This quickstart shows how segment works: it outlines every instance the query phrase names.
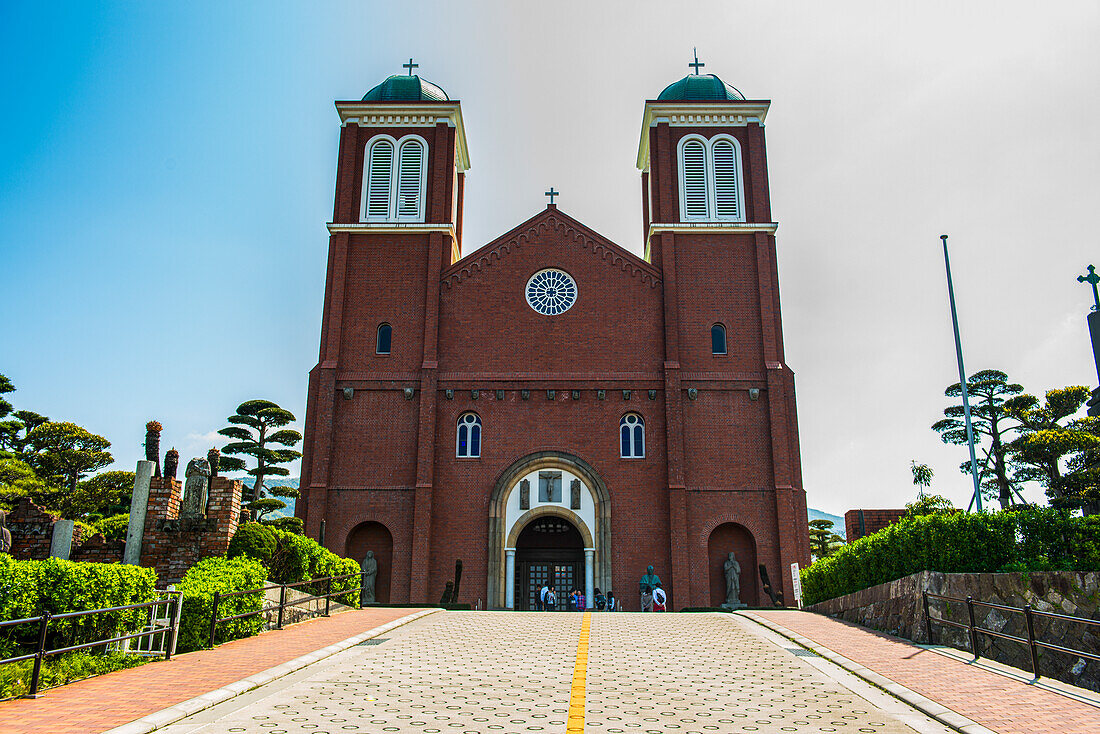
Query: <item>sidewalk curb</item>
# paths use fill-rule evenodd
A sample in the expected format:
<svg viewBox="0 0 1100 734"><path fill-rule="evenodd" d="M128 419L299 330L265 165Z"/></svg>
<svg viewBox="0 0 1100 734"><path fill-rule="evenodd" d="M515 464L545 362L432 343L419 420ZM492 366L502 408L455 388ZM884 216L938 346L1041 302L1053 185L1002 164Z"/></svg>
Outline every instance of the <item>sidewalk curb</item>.
<svg viewBox="0 0 1100 734"><path fill-rule="evenodd" d="M179 720L296 671L316 662L348 649L366 640L380 635L434 613L442 611L441 609L428 609L408 615L354 636L260 672L218 689L187 700L104 732L102 734L146 734L173 723Z"/></svg>
<svg viewBox="0 0 1100 734"><path fill-rule="evenodd" d="M997 734L993 731L954 711L851 660L838 654L814 641L798 634L776 623L749 612L737 611L736 614L759 624L784 637L789 639L837 665L865 681L885 691L940 723L964 734Z"/></svg>

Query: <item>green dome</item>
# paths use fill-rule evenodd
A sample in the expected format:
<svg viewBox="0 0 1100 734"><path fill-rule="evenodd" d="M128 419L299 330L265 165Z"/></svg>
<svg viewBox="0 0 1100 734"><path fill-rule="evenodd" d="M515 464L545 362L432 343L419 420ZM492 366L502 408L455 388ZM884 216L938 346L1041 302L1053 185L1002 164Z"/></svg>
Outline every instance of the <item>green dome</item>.
<svg viewBox="0 0 1100 734"><path fill-rule="evenodd" d="M691 74L667 86L657 98L661 101L674 101L678 100L695 101L742 101L746 99L741 92L712 74L702 75Z"/></svg>
<svg viewBox="0 0 1100 734"><path fill-rule="evenodd" d="M363 97L363 101L377 101L381 102L400 101L449 101L447 94L439 87L415 75L394 75L389 77L380 84L374 87Z"/></svg>

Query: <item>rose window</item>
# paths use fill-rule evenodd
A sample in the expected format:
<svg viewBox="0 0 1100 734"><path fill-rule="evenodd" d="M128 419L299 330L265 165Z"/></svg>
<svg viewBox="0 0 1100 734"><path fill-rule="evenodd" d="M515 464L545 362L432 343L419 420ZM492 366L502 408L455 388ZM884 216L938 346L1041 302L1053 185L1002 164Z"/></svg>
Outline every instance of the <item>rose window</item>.
<svg viewBox="0 0 1100 734"><path fill-rule="evenodd" d="M570 275L563 271L555 269L547 269L535 273L529 280L526 287L526 297L529 304L536 312L545 315L555 315L565 312L574 304L577 296L577 285Z"/></svg>

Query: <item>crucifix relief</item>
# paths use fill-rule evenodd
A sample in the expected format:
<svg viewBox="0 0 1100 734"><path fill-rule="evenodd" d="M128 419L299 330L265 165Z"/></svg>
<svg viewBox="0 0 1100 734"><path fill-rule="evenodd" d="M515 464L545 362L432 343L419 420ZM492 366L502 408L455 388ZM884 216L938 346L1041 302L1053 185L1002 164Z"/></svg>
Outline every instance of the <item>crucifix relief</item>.
<svg viewBox="0 0 1100 734"><path fill-rule="evenodd" d="M562 477L560 472L539 472L539 502L543 502L556 503L561 502L561 485Z"/></svg>

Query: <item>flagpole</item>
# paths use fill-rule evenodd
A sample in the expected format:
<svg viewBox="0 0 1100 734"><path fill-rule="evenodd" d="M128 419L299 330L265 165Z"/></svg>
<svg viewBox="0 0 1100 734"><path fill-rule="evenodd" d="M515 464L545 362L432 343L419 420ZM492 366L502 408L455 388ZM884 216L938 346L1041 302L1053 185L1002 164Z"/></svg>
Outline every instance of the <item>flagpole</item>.
<svg viewBox="0 0 1100 734"><path fill-rule="evenodd" d="M970 459L974 490L973 499L977 512L983 512L980 489L980 483L976 460L975 445L967 387L967 380L964 368L957 314L947 244L948 235L941 235L943 247L950 304L963 404L964 416Z"/></svg>

